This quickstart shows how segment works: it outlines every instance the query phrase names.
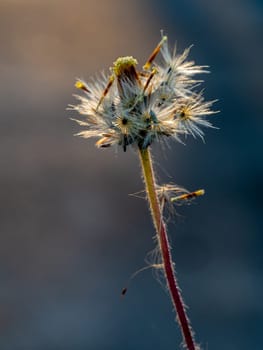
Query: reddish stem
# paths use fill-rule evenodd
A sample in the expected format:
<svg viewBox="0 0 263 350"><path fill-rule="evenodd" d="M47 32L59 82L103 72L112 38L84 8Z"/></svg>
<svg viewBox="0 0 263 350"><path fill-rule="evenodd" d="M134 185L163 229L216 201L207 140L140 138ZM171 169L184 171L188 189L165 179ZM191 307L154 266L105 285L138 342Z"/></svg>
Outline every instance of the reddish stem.
<svg viewBox="0 0 263 350"><path fill-rule="evenodd" d="M164 270L171 298L175 309L177 313L177 317L186 346L188 350L198 350L199 348L195 343L193 333L192 334L190 323L187 317L186 312L175 275L174 266L171 255L166 227L163 218L159 199L156 190L156 186L150 151L148 149L139 149L139 153L141 162L146 189L151 211L152 216L157 235L160 250L163 262Z"/></svg>

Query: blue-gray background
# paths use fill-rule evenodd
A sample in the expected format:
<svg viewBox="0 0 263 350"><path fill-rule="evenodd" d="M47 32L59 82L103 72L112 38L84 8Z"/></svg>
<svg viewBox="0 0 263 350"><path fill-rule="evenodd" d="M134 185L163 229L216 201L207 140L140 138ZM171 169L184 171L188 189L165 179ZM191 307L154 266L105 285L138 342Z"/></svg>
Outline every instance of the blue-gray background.
<svg viewBox="0 0 263 350"><path fill-rule="evenodd" d="M0 60L1 82L0 155L0 348L4 350L57 350L178 349L181 339L169 297L153 276L150 270L143 272L133 281L125 298L120 298L120 292L132 272L145 265L144 258L154 248L152 227L146 202L127 195L143 189L137 155L132 151L97 150L92 142L71 136L79 129L68 119L73 114L65 111L67 104L74 102L74 77L88 78L111 65L118 55L134 55L142 64L160 38L160 28L169 35L170 44L177 42L179 51L194 43L190 56L199 64L209 64L212 73L204 77L206 99L220 99L215 108L222 112L212 117L214 123L220 130L207 129L206 144L189 138L187 146L172 143L170 149L163 151L154 146L155 162L161 181L174 181L190 190L206 188L206 196L197 200L194 205L178 209L179 214L175 226L169 227L179 280L197 338L206 350L259 350L263 349L262 216L262 147L263 125L262 86L263 76L262 63L263 5L261 1L238 0L140 1L102 0L0 0Z"/></svg>

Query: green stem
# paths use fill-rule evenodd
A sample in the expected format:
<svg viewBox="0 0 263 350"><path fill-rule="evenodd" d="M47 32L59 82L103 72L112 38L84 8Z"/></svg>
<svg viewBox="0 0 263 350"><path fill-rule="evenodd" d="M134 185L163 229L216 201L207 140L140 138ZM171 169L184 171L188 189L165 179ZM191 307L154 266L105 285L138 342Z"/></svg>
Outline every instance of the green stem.
<svg viewBox="0 0 263 350"><path fill-rule="evenodd" d="M156 231L164 269L168 287L173 304L177 314L178 323L179 323L184 340L188 350L198 350L199 348L195 343L193 334L191 330L190 323L187 317L183 301L179 289L174 270L174 266L171 255L167 233L166 226L164 222L159 199L156 190L156 185L151 156L149 148L143 149L139 149L139 153L144 180L151 213Z"/></svg>

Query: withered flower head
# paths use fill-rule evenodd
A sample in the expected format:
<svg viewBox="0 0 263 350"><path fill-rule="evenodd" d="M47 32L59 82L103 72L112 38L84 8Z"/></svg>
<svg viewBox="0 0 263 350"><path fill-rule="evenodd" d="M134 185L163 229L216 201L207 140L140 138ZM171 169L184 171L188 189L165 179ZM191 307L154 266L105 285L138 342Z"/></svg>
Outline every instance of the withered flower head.
<svg viewBox="0 0 263 350"><path fill-rule="evenodd" d="M77 80L75 86L83 91L84 96L76 96L80 103L70 108L78 111L85 118L76 121L86 129L76 134L85 138L96 137L100 139L95 144L99 147L108 147L112 145L120 145L125 152L128 145L136 145L141 149L145 149L156 139L172 137L180 141L180 136L189 134L203 138L204 134L200 127L212 127L211 123L206 120L206 116L216 112L209 110L214 101L205 102L201 92L196 92L195 89L199 81L193 78L197 74L207 72L204 66L197 66L192 62L186 61L189 49L178 55L175 49L172 54L168 47L167 37L163 36L161 40L148 59L142 70L137 70L137 60L131 56L118 58L112 65L110 78L102 74L100 79L95 80L87 84L81 80ZM159 63L155 60L159 51L161 58Z"/></svg>

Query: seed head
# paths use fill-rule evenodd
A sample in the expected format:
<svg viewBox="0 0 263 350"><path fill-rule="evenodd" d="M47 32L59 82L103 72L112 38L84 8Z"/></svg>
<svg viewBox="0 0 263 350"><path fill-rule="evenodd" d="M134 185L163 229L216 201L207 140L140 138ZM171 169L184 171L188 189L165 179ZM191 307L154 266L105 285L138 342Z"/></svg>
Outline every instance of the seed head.
<svg viewBox="0 0 263 350"><path fill-rule="evenodd" d="M83 91L84 96L75 96L81 103L69 107L76 110L83 116L85 120L75 120L86 129L76 134L85 138L95 137L100 139L95 144L99 147L108 147L114 145L120 145L125 152L128 145L135 145L144 150L156 139L160 140L169 137L179 140L182 135L191 135L203 139L204 135L201 127L212 127L211 123L206 120L207 116L216 112L209 110L214 101L205 102L201 92L196 92L195 89L199 81L194 79L194 75L206 72L205 66L197 66L194 62L185 61L189 53L189 48L179 56L174 49L172 54L169 49L167 37L163 36L160 42L149 57L142 70L137 70L137 60L131 56L121 57L116 60L111 68L112 74L108 77L102 74L100 78L87 84L82 80L77 80L75 86ZM160 62L154 62L159 52L161 56Z"/></svg>

